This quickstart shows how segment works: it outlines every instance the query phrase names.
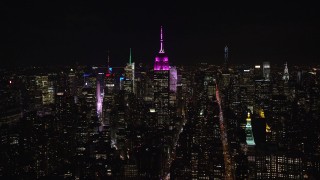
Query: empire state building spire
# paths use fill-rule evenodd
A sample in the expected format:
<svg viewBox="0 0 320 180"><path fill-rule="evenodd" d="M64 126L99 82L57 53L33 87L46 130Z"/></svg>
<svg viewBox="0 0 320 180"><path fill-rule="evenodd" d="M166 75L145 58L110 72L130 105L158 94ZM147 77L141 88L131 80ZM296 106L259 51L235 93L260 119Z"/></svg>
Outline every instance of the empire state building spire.
<svg viewBox="0 0 320 180"><path fill-rule="evenodd" d="M154 70L159 71L159 70L161 71L165 70L163 71L169 71L169 65L168 58L165 53L164 51L163 38L163 34L162 27L161 25L160 34L160 50L158 55L156 56L154 66Z"/></svg>
<svg viewBox="0 0 320 180"><path fill-rule="evenodd" d="M161 25L160 38L160 49L159 53L162 53L160 54L165 53L164 51L163 42L163 36L162 27Z"/></svg>

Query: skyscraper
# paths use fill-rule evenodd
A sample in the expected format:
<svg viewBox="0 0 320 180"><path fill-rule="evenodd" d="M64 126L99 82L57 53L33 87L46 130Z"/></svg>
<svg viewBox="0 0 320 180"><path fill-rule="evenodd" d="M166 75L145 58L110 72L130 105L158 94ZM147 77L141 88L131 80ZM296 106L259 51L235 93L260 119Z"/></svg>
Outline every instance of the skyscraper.
<svg viewBox="0 0 320 180"><path fill-rule="evenodd" d="M265 80L270 80L270 63L268 62L263 62L263 76Z"/></svg>
<svg viewBox="0 0 320 180"><path fill-rule="evenodd" d="M136 94L135 87L135 64L136 63L132 62L131 56L132 58L131 53L131 47L130 50L129 63L127 63L127 64L124 70L125 70L125 74L124 89L125 89L127 93L128 92Z"/></svg>
<svg viewBox="0 0 320 180"><path fill-rule="evenodd" d="M105 118L105 123L108 124L110 123L110 114L112 106L114 89L115 88L114 75L112 71L112 67L110 67L110 63L109 52L108 53L107 64L105 76L104 89L103 109L103 113Z"/></svg>
<svg viewBox="0 0 320 180"><path fill-rule="evenodd" d="M229 56L228 51L228 46L225 46L224 51L224 65L225 71L228 71L228 67L229 69L228 64L228 60Z"/></svg>
<svg viewBox="0 0 320 180"><path fill-rule="evenodd" d="M289 74L287 65L287 61L285 64L284 74L283 75L283 79L286 83L289 79Z"/></svg>
<svg viewBox="0 0 320 180"><path fill-rule="evenodd" d="M164 51L163 42L163 35L162 28L161 26L160 39L160 50L158 54L155 59L154 68L154 104L158 119L158 124L163 124L168 120L169 116L169 108L168 110L169 102L169 74L170 72L168 58Z"/></svg>
<svg viewBox="0 0 320 180"><path fill-rule="evenodd" d="M252 130L251 121L250 113L248 112L246 120L247 123L245 129L246 135L246 139L247 145L252 146L256 145L255 144L255 143Z"/></svg>
<svg viewBox="0 0 320 180"><path fill-rule="evenodd" d="M169 65L168 58L165 53L164 51L163 38L162 26L161 25L160 41L160 50L158 54L155 59L154 68L155 71L168 71L169 69Z"/></svg>
<svg viewBox="0 0 320 180"><path fill-rule="evenodd" d="M228 88L228 87L230 83L230 74L228 65L229 57L229 51L227 46L225 46L224 51L224 64L222 68L222 88L223 90Z"/></svg>
<svg viewBox="0 0 320 180"><path fill-rule="evenodd" d="M175 92L177 91L177 68L174 66L170 66L170 91Z"/></svg>

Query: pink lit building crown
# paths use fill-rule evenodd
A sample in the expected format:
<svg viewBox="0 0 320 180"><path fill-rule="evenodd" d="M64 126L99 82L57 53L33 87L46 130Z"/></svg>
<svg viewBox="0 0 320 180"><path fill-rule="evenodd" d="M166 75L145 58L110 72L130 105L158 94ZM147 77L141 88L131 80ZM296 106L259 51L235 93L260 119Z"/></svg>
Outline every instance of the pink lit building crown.
<svg viewBox="0 0 320 180"><path fill-rule="evenodd" d="M162 27L161 25L160 41L160 50L158 55L156 56L154 66L154 70L169 70L169 63L168 58L165 53L164 51L163 42L163 38Z"/></svg>

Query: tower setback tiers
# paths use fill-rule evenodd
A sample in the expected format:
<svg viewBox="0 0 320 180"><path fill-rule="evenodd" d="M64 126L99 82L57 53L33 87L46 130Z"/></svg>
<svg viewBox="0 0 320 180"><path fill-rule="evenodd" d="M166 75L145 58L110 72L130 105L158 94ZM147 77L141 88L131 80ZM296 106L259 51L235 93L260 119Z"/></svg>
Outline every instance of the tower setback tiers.
<svg viewBox="0 0 320 180"><path fill-rule="evenodd" d="M170 84L170 73L169 75L170 69L168 59L164 51L163 44L163 37L162 28L161 26L160 41L160 50L158 54L155 59L154 68L154 77L153 81L154 89L154 104L155 110L157 114L158 124L161 125L166 124L168 123L169 115L169 96L170 88L169 90Z"/></svg>
<svg viewBox="0 0 320 180"><path fill-rule="evenodd" d="M164 51L163 36L162 26L161 25L160 38L160 50L158 54L155 59L154 68L155 72L156 71L162 70L169 71L169 63L168 58L165 53Z"/></svg>
<svg viewBox="0 0 320 180"><path fill-rule="evenodd" d="M247 123L245 127L246 137L246 139L247 145L252 146L256 145L255 144L255 143L252 130L251 121L250 113L248 112L246 121Z"/></svg>
<svg viewBox="0 0 320 180"><path fill-rule="evenodd" d="M283 80L287 82L289 79L289 71L288 73L287 61L285 64L284 74L283 75Z"/></svg>

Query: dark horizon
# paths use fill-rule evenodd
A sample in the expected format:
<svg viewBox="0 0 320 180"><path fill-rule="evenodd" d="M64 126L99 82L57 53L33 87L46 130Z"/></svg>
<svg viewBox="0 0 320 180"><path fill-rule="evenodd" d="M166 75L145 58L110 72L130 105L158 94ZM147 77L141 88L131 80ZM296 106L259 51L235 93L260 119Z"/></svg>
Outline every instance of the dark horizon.
<svg viewBox="0 0 320 180"><path fill-rule="evenodd" d="M320 29L318 20L320 16L315 6L311 4L293 3L288 4L283 2L275 4L246 4L242 2L237 4L217 3L212 5L208 4L193 4L161 1L158 5L147 2L131 2L120 4L114 3L92 2L60 3L39 2L12 4L8 2L1 7L5 18L3 22L5 28L4 39L4 47L1 51L0 56L2 60L1 67L40 65L72 65L76 63L88 65L101 64L106 62L108 49L110 53L111 65L116 66L124 65L129 60L129 48L132 48L133 61L139 63L153 64L154 59L159 50L159 37L160 27L162 24L164 31L164 48L172 65L193 64L200 62L205 62L218 65L223 63L223 51L225 45L229 47L231 64L259 63L266 61L273 63L282 64L287 61L289 65L294 64L316 63L320 58L317 51L320 47L318 42Z"/></svg>

